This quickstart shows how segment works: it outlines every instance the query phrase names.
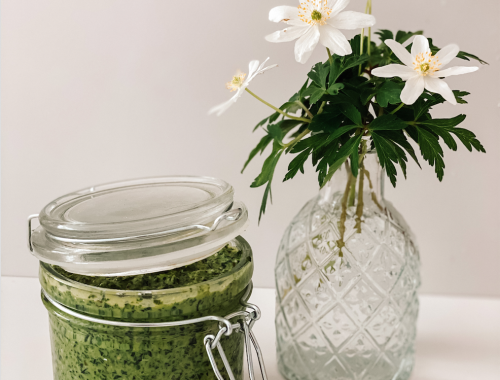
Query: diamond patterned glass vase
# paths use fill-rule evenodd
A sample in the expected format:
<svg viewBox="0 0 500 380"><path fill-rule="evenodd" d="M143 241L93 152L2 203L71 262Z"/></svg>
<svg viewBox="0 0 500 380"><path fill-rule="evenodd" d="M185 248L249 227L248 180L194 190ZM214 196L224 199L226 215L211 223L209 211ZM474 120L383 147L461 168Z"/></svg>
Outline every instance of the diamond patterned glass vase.
<svg viewBox="0 0 500 380"><path fill-rule="evenodd" d="M319 195L308 202L294 219L284 234L277 257L275 272L277 293L276 322L278 364L280 372L286 379L315 380L331 379L340 380L404 380L409 378L414 362L414 346L418 308L417 289L420 285L418 252L410 230L400 215L383 196L379 165L375 154L367 153L356 178L348 167L338 171L327 186L322 189Z"/></svg>

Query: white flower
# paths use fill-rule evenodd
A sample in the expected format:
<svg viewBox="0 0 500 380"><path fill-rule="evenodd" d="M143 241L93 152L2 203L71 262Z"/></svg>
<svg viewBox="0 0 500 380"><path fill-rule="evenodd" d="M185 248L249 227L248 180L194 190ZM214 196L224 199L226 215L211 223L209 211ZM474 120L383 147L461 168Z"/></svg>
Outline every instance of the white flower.
<svg viewBox="0 0 500 380"><path fill-rule="evenodd" d="M259 65L259 60L254 60L249 63L249 73L247 78L246 74L240 72L233 76L232 80L226 84L226 88L232 91L236 91L236 94L227 101L210 109L208 114L216 113L217 116L219 116L228 109L231 105L235 103L243 93L249 84L252 79L259 74L261 74L270 69L277 67L277 64L272 65L264 68L265 63L269 60L269 56L263 63Z"/></svg>
<svg viewBox="0 0 500 380"><path fill-rule="evenodd" d="M348 4L350 0L305 0L297 8L290 6L279 6L272 9L269 14L270 21L277 22L284 22L291 26L285 29L273 33L265 37L268 42L286 42L298 39L295 44L295 57L297 62L305 63L311 55L318 42L330 49L331 53L343 56L353 53L351 47L346 38L338 29L355 29L369 27L375 25L375 17L367 14L350 11L341 12Z"/></svg>
<svg viewBox="0 0 500 380"><path fill-rule="evenodd" d="M392 64L378 68L372 69L372 74L379 77L392 77L397 76L406 82L405 86L401 94L401 101L405 104L410 105L414 103L426 88L430 92L439 93L443 98L454 105L457 103L454 94L446 82L440 79L445 77L473 72L479 69L476 67L455 66L444 70L441 69L459 54L459 47L454 44L450 44L438 51L436 55L432 55L427 38L419 35L415 37L411 50L411 54L399 43L393 40L384 40L385 44L390 47L394 54L399 58L403 65L397 64Z"/></svg>

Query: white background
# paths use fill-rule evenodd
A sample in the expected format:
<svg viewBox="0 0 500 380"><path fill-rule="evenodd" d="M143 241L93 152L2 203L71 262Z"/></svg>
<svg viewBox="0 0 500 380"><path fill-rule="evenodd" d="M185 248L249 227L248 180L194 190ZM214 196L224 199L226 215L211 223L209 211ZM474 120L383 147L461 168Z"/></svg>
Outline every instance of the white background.
<svg viewBox="0 0 500 380"><path fill-rule="evenodd" d="M1 5L2 85L2 275L37 276L37 263L26 248L26 216L38 212L48 202L64 193L95 184L128 178L176 174L208 175L223 178L235 187L237 196L250 208L252 223L245 235L254 249L256 266L255 286L274 287L273 270L275 255L282 233L294 215L317 191L316 177L310 166L304 175L284 184L278 179L285 174L286 164L281 164L273 189L274 201L258 228L257 219L263 188L250 189L249 185L261 168L262 158L255 161L242 176L239 172L249 152L261 137L261 132L251 133L253 126L271 111L246 94L221 118L207 116L207 109L231 96L224 86L238 69L246 71L249 60L270 58L281 67L256 78L250 89L276 105L282 104L299 88L312 64L327 57L320 47L305 66L293 60L293 43L270 44L262 37L284 26L267 21L268 10L275 5L296 4L295 0L249 1L89 0L3 0ZM422 258L423 292L449 294L500 296L499 147L500 2L496 0L374 0L373 10L378 28L414 30L423 29L439 47L456 41L463 50L476 54L492 64L476 73L449 78L452 87L472 92L467 106L443 106L434 112L438 116L468 115L463 126L474 131L485 146L488 154L470 153L460 145L458 152L445 151L446 168L444 181L439 184L432 169L425 165L422 170L410 163L408 181L400 177L397 189L387 188L386 195L405 217L418 237ZM353 0L348 10L364 11L364 0ZM456 59L455 64L472 65Z"/></svg>

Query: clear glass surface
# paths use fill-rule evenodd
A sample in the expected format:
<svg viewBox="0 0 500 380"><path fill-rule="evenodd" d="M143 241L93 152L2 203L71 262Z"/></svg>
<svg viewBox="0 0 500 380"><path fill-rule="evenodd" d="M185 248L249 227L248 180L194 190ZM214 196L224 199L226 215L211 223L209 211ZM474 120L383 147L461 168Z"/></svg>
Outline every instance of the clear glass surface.
<svg viewBox="0 0 500 380"><path fill-rule="evenodd" d="M201 260L217 252L230 240L241 234L248 222L248 214L244 204L234 200L234 189L227 183L219 179L208 177L172 176L137 179L95 186L71 193L58 198L43 208L39 216L40 226L33 231L30 236L33 253L38 259L49 264L58 265L70 272L98 276L132 275L176 268Z"/></svg>
<svg viewBox="0 0 500 380"><path fill-rule="evenodd" d="M360 185L360 176L351 179L354 186L348 186L350 169L342 168L319 194L307 203L289 225L282 239L276 261L275 274L277 294L276 314L277 353L279 370L287 379L314 380L332 379L339 380L405 380L409 378L414 362L414 347L418 309L417 290L420 284L418 251L409 228L401 216L388 201L383 199L383 187L380 179L380 168L375 154L368 154L364 162L363 181Z"/></svg>

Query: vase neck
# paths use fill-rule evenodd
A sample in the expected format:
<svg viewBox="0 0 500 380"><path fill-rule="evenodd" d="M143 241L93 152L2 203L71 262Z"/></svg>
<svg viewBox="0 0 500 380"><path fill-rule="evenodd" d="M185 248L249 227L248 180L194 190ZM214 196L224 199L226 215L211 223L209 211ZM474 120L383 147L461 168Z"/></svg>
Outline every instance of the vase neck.
<svg viewBox="0 0 500 380"><path fill-rule="evenodd" d="M350 167L350 160L335 172L332 178L321 191L322 200L327 202L333 199L334 195L345 194L351 206L356 205L360 199L359 192L361 186L365 205L372 204L376 206L383 206L384 198L384 177L376 152L372 151L365 154L361 161L360 159L361 164L358 170L358 174L355 178Z"/></svg>

